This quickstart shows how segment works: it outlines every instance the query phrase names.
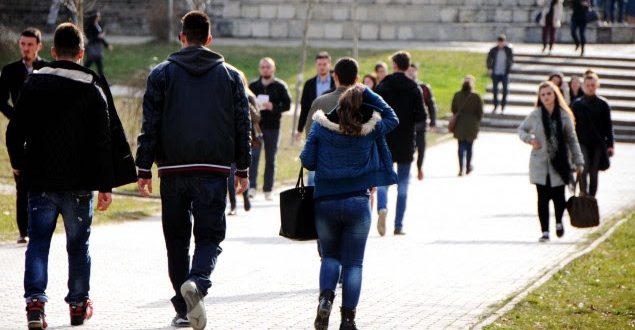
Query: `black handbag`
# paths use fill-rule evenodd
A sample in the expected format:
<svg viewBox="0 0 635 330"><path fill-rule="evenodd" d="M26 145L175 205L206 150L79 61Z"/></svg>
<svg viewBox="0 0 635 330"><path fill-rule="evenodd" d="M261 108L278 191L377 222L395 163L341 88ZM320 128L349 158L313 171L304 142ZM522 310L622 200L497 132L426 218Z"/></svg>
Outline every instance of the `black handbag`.
<svg viewBox="0 0 635 330"><path fill-rule="evenodd" d="M598 203L595 197L581 194L577 196L575 194L579 181L579 177L575 184L574 194L567 202L567 208L572 226L579 228L587 228L599 226L600 218Z"/></svg>
<svg viewBox="0 0 635 330"><path fill-rule="evenodd" d="M314 202L313 197L314 187L310 186L304 186L303 173L303 168L301 167L299 177L295 188L281 192L280 195L280 205L281 225L279 235L294 240L312 240L318 238L315 223Z"/></svg>
<svg viewBox="0 0 635 330"><path fill-rule="evenodd" d="M587 23L591 23L595 22L599 20L599 16L597 12L597 11L592 8L589 8L585 15L586 21Z"/></svg>

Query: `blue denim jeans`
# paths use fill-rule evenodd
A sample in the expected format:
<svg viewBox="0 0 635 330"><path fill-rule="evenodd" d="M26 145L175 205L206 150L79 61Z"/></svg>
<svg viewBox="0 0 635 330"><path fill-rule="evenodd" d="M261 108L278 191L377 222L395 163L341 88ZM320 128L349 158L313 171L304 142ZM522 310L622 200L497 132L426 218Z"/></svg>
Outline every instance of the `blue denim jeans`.
<svg viewBox="0 0 635 330"><path fill-rule="evenodd" d="M500 75L492 74L493 88L493 103L496 108L499 104L498 96L499 90L499 84L502 84L502 99L500 104L503 108L506 107L508 94L509 76L507 75Z"/></svg>
<svg viewBox="0 0 635 330"><path fill-rule="evenodd" d="M458 140L458 154L460 170L462 171L465 167L466 170L470 168L471 164L472 156L473 145L473 141L463 140ZM466 165L464 166L464 160Z"/></svg>
<svg viewBox="0 0 635 330"><path fill-rule="evenodd" d="M91 262L88 248L93 214L93 193L89 191L69 191L65 192L30 192L28 198L28 216L29 220L28 231L29 240L26 253L25 264L24 285L25 291L24 298L28 300L37 299L43 302L47 302L48 298L45 293L48 280L48 259L51 239L55 229L58 216L62 214L66 235L69 270L68 277L68 294L65 298L66 303L80 303L89 297L89 289Z"/></svg>
<svg viewBox="0 0 635 330"><path fill-rule="evenodd" d="M580 20L582 21L575 20L571 20L570 26L572 38L576 46L580 45L584 48L586 44L586 30L587 24L586 20ZM579 37L578 35L579 32Z"/></svg>
<svg viewBox="0 0 635 330"><path fill-rule="evenodd" d="M397 163L397 169L398 179L397 190L398 188L395 221L395 229L403 229L403 219L405 214L410 176L411 163ZM387 209L388 199L388 186L382 186L377 188L377 210Z"/></svg>
<svg viewBox="0 0 635 330"><path fill-rule="evenodd" d="M317 201L315 205L316 227L319 239L322 258L320 273L320 291L328 290L335 291L340 275L340 267L343 280L342 287L342 306L354 310L358 304L361 290L363 259L371 222L371 210L368 196L355 196L350 198Z"/></svg>
<svg viewBox="0 0 635 330"><path fill-rule="evenodd" d="M273 188L275 173L275 164L279 141L279 129L265 129L263 132L263 141L265 156L265 167L263 191L266 192L271 192ZM262 147L252 149L252 163L250 169L250 188L257 189L258 168Z"/></svg>
<svg viewBox="0 0 635 330"><path fill-rule="evenodd" d="M188 280L193 280L202 294L206 296L211 284L210 276L215 267L218 255L223 251L219 245L225 239L226 224L225 213L227 189L227 178L219 176L199 176L169 175L161 178L162 220L163 231L167 250L169 276L176 295L171 299L177 313L186 313L186 304L180 292L181 285ZM195 244L194 255L190 266L190 245L192 226Z"/></svg>
<svg viewBox="0 0 635 330"><path fill-rule="evenodd" d="M610 23L616 22L623 23L625 14L625 9L626 9L625 5L624 0L608 0L604 2L605 4L605 21L612 22ZM616 3L617 5L617 19L614 15L615 11Z"/></svg>
<svg viewBox="0 0 635 330"><path fill-rule="evenodd" d="M308 171L307 178L307 186L315 186L315 171Z"/></svg>

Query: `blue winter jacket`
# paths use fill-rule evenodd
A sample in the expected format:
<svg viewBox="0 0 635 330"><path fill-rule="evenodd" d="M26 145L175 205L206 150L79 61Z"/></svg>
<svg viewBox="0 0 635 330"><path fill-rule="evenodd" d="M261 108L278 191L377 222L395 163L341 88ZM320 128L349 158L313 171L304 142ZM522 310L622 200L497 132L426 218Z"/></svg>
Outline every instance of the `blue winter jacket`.
<svg viewBox="0 0 635 330"><path fill-rule="evenodd" d="M306 169L315 171L315 183L314 198L352 193L365 190L374 187L391 185L397 183L397 175L394 171L392 157L385 139L385 135L397 127L399 121L393 109L377 94L366 88L363 95L365 110L372 110L372 115L368 121L363 124L360 136L347 135L342 132L335 116L325 114L322 110L318 110L313 117L314 122L309 133L305 147L300 156L303 165Z"/></svg>

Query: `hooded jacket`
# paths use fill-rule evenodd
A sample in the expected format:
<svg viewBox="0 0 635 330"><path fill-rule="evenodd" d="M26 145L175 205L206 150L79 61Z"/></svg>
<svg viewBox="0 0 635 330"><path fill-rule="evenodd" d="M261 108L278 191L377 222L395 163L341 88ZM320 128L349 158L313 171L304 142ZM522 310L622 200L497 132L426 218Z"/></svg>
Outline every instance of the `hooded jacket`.
<svg viewBox="0 0 635 330"><path fill-rule="evenodd" d="M225 176L229 176L231 164L236 162L237 168L236 176L246 177L251 160L250 147L250 134L251 128L247 95L238 71L226 63L222 56L202 46L186 47L169 56L168 60L156 66L152 71L147 81L147 88L144 96L142 132L138 138L137 164L140 178L151 178L151 164L156 161L160 175L179 174L219 174Z"/></svg>
<svg viewBox="0 0 635 330"><path fill-rule="evenodd" d="M417 83L408 77L402 72L396 72L385 77L377 87L377 92L393 109L399 119L399 124L396 129L387 135L387 142L393 157L393 161L397 163L409 163L413 161L413 156L415 148L415 123L425 122L426 117L422 94Z"/></svg>
<svg viewBox="0 0 635 330"><path fill-rule="evenodd" d="M135 181L125 174L135 170L129 148L114 109L108 109L109 100L103 86L94 72L75 63L67 61L56 61L30 75L21 90L14 115L7 129L7 146L13 168L19 170L30 191L52 191L97 190L101 192L110 192L112 187ZM113 142L118 143L115 148Z"/></svg>
<svg viewBox="0 0 635 330"><path fill-rule="evenodd" d="M391 185L397 183L397 175L394 171L392 158L385 140L385 135L399 125L399 120L390 106L376 94L367 88L363 94L364 100L363 111L366 115L360 136L353 136L344 134L339 127L339 121L336 109L326 115L322 110L318 110L313 117L313 123L304 148L300 156L303 166L307 169L315 172L315 182L314 199L358 192L374 187Z"/></svg>

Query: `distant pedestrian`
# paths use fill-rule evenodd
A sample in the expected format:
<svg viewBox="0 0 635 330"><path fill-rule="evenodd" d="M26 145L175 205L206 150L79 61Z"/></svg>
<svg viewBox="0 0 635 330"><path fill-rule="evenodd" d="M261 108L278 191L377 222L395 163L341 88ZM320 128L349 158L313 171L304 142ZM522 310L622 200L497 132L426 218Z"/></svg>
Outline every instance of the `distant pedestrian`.
<svg viewBox="0 0 635 330"><path fill-rule="evenodd" d="M251 135L252 147L260 147L262 144L262 131L260 128L260 113L259 113L255 95L246 87L247 96L249 104L249 108L251 123ZM228 180L228 195L230 203L230 212L227 214L231 216L237 214L236 205L236 201L235 176L237 168L234 162L231 167L231 171ZM251 211L251 203L248 191L244 191L242 194L243 198L243 207L245 211ZM244 73L236 68L242 80L244 86L248 86L248 81Z"/></svg>
<svg viewBox="0 0 635 330"><path fill-rule="evenodd" d="M417 123L415 126L415 143L417 151L417 157L416 161L417 171L417 177L420 181L424 179L423 164L426 147L426 133L428 124L427 119L429 117L430 120L429 125L432 130L436 127L436 120L437 108L436 101L433 94L431 85L418 80L418 66L412 62L406 74L418 84L421 90L425 109L428 116L424 117L423 122Z"/></svg>
<svg viewBox="0 0 635 330"><path fill-rule="evenodd" d="M626 8L624 0L605 0L605 6L604 10L605 16L605 21L610 24L617 22L621 24L624 23L625 12ZM617 5L617 18L615 15L615 11Z"/></svg>
<svg viewBox="0 0 635 330"><path fill-rule="evenodd" d="M335 83L331 71L331 57L325 50L317 54L315 58L316 74L313 78L307 80L302 91L301 102L301 110L297 126L296 139L299 139L305 131L308 135L308 130L311 126L312 123L311 119L313 114L310 110L313 102L316 98L335 89Z"/></svg>
<svg viewBox="0 0 635 330"><path fill-rule="evenodd" d="M227 180L232 163L236 164L236 193L241 194L249 185L248 173L251 160L249 109L247 95L240 75L232 66L225 64L224 58L206 47L212 43L211 22L206 13L192 10L181 19L182 27L179 37L182 49L155 67L149 75L143 105L143 121L142 132L138 138L137 163L139 170L138 188L141 194L148 197L152 190L152 165L156 161L161 179L162 225L166 245L169 277L175 294L171 301L176 312L171 325L178 327L191 327L197 330L205 329L207 321L204 299L212 285L211 277L222 249L220 245L226 234L226 217ZM194 236L193 258L189 258L192 232Z"/></svg>
<svg viewBox="0 0 635 330"><path fill-rule="evenodd" d="M66 250L68 254L68 292L64 301L69 304L70 323L74 326L81 325L93 315L93 308L89 295L91 271L91 257L89 251L89 244L95 199L93 191L97 190L97 210L107 210L112 201L111 190L116 186L134 182L134 164L118 117L115 111L108 87L95 73L79 64L84 54L83 33L72 23L59 24L54 34L51 52L55 61L32 73L23 86L6 134L6 141L12 168L16 176L25 176L29 207L28 244L25 258L24 283L28 329L43 329L47 327L45 316L45 305L48 301L47 293L49 252L58 217L62 215L66 236Z"/></svg>
<svg viewBox="0 0 635 330"><path fill-rule="evenodd" d="M392 156L393 161L397 166L397 172L399 177L394 227L394 235L405 235L403 228L403 221L406 210L411 166L415 149L415 128L416 124L425 122L425 112L422 93L416 82L406 76L406 72L410 66L411 57L409 53L404 51L400 51L391 56L393 73L385 77L379 84L376 92L393 108L399 119L399 124L397 128L387 135L387 140ZM379 216L377 230L381 236L385 235L386 229L386 220L388 212L388 186L378 186L377 191L377 208Z"/></svg>
<svg viewBox="0 0 635 330"><path fill-rule="evenodd" d="M549 55L551 54L555 41L557 29L561 26L561 22L563 13L563 0L538 0L537 3L541 7L539 24L542 26L542 39L543 47L542 52L544 53L548 46Z"/></svg>
<svg viewBox="0 0 635 330"><path fill-rule="evenodd" d="M586 38L587 18L587 14L591 7L591 0L571 0L572 12L571 21L570 25L572 38L576 46L575 49L577 52L580 48L580 55L583 56L585 52Z"/></svg>
<svg viewBox="0 0 635 330"><path fill-rule="evenodd" d="M0 79L0 111L10 120L14 112L14 107L17 103L20 92L24 83L30 74L46 65L46 61L39 57L39 52L42 48L41 33L38 29L32 28L26 28L20 35L18 42L21 53L21 59L6 65L2 68ZM20 176L14 175L16 191L16 219L19 235L16 243L23 244L27 243L28 211L28 193L24 176Z"/></svg>
<svg viewBox="0 0 635 330"><path fill-rule="evenodd" d="M457 116L456 124L453 135L458 141L459 176L463 176L464 173L469 175L473 170L472 162L473 150L473 144L478 135L480 128L480 124L483 117L483 102L480 96L475 91L475 78L472 76L465 76L461 90L455 94L452 101L451 110L453 114Z"/></svg>
<svg viewBox="0 0 635 330"><path fill-rule="evenodd" d="M561 238L564 234L564 228L562 220L566 205L565 196L565 185L573 184L572 167L573 163L579 177L585 164L575 132L575 119L558 88L552 82L544 82L539 87L536 109L525 119L518 129L520 139L533 147L531 154L529 167L530 173L530 182L536 185L538 196L538 212L542 233L539 242L549 242L549 202L553 201L556 219L556 235Z"/></svg>
<svg viewBox="0 0 635 330"><path fill-rule="evenodd" d="M276 157L278 148L282 113L288 111L291 105L291 97L287 86L285 82L275 77L276 65L273 59L266 57L261 59L259 65L260 77L250 83L249 88L256 96L261 116L261 120L260 124L263 134L263 146L253 149L252 158L252 165L250 171L251 178L249 195L252 199L256 194L258 174L258 167L261 153L264 146L265 160L264 182L263 189L266 200L273 200L272 192L275 179Z"/></svg>
<svg viewBox="0 0 635 330"><path fill-rule="evenodd" d="M375 90L377 85L377 81L376 77L372 74L366 74L363 78L362 82L363 82L364 85L368 87L372 90L374 91Z"/></svg>
<svg viewBox="0 0 635 330"><path fill-rule="evenodd" d="M366 244L371 224L371 207L369 198L374 187L395 184L398 178L392 169L392 161L384 136L398 125L398 120L393 110L376 94L367 87L358 85L345 91L340 98L338 107L328 113L317 111L305 146L300 157L304 167L316 172L315 193L315 219L322 257L319 280L320 293L316 319L314 323L315 329L322 330L327 329L341 267L342 289L341 322L339 329L346 330L356 330L355 317L361 291L363 262ZM338 62L344 61L357 72L357 63L352 59L343 59ZM342 80L356 80L356 75L342 77Z"/></svg>
<svg viewBox="0 0 635 330"><path fill-rule="evenodd" d="M379 62L375 65L374 72L376 79L377 84L381 83L382 80L387 76L388 72L388 67L386 63L384 62Z"/></svg>
<svg viewBox="0 0 635 330"><path fill-rule="evenodd" d="M577 75L572 75L568 84L570 98L569 96L570 101L570 105L571 105L579 98L585 96L584 91L582 87L582 83L580 79Z"/></svg>
<svg viewBox="0 0 635 330"><path fill-rule="evenodd" d="M492 48L489 52L487 58L487 68L493 84L493 97L494 107L491 113L495 113L499 105L498 94L499 89L499 84L502 84L502 99L500 103L501 107L501 114L503 113L507 103L509 79L509 74L514 61L512 48L507 43L505 35L500 35L497 39L497 46Z"/></svg>
<svg viewBox="0 0 635 330"><path fill-rule="evenodd" d="M580 189L582 193L595 197L598 189L598 173L600 169L606 170L609 164L609 157L614 156L614 135L613 126L611 118L611 108L607 99L597 95L597 90L600 86L598 75L591 74L584 77L584 85L585 95L577 100L573 103L573 112L575 115L577 123L576 130L586 165L580 181Z"/></svg>
<svg viewBox="0 0 635 330"><path fill-rule="evenodd" d="M549 76L548 81L552 82L558 88L560 92L563 96L567 104L571 104L571 97L568 84L565 82L565 78L563 74L560 72L554 72Z"/></svg>
<svg viewBox="0 0 635 330"><path fill-rule="evenodd" d="M87 22L86 20L85 32L88 42L86 46L86 54L85 67L90 68L94 62L95 64L99 75L104 77L103 64L103 47L110 49L113 47L106 41L104 32L99 23L101 19L101 13L98 11L89 15Z"/></svg>

